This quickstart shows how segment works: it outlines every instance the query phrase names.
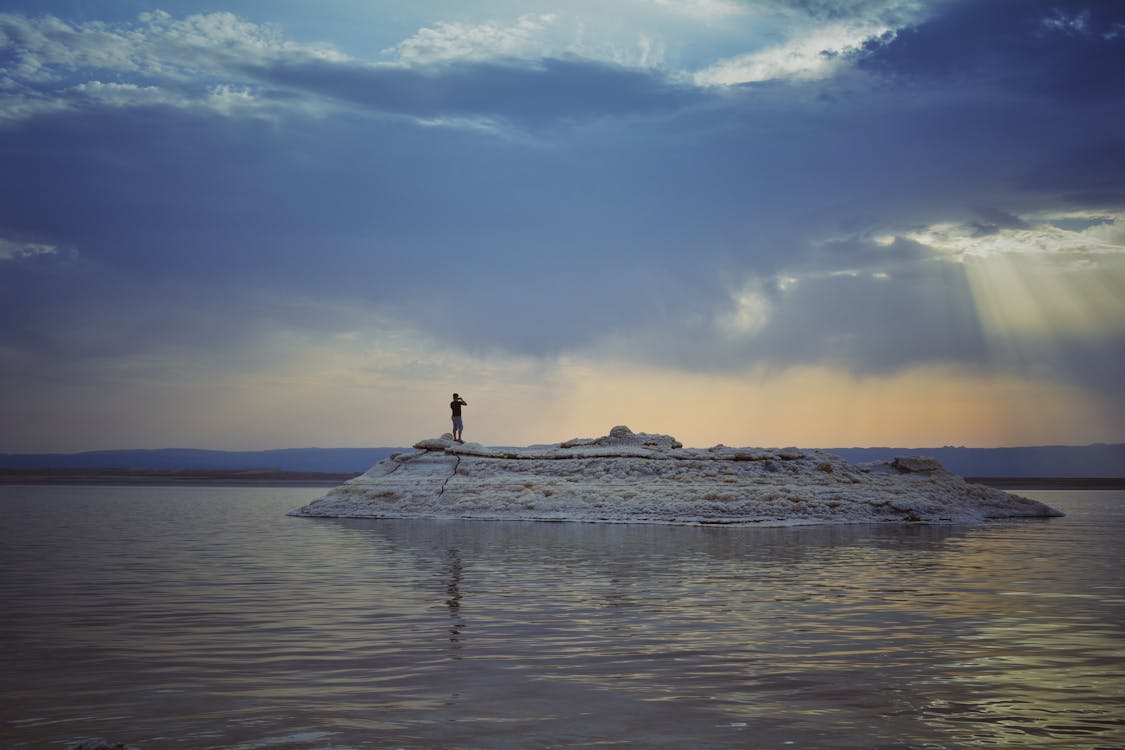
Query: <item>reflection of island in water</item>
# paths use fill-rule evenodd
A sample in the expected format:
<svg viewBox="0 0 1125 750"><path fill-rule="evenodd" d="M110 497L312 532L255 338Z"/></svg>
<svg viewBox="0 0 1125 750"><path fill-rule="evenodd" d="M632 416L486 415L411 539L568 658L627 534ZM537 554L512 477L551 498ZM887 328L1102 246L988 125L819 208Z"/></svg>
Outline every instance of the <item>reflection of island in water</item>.
<svg viewBox="0 0 1125 750"><path fill-rule="evenodd" d="M339 520L328 525L349 530L350 543L375 551L393 549L396 568L404 564L435 583L428 596L432 615L439 591L444 605L442 642L429 641L439 658L446 710L457 716L492 710L512 722L525 719L557 726L559 705L578 706L597 715L636 716L674 733L678 721L719 726L732 718L760 727L780 717L815 716L827 729L854 733L856 711L870 719L872 746L906 736L963 739L968 734L1014 743L1038 730L1056 739L1068 732L1106 732L1107 711L1092 711L1069 729L1053 719L1060 710L1090 711L1095 675L1113 667L1121 604L1089 596L1110 577L1088 566L1117 559L1110 552L1069 544L1077 518L977 526L863 525L782 528L496 523L418 520ZM648 711L675 695L677 719ZM464 638L470 596L475 639ZM1076 697L1060 697L1054 686L1062 686ZM705 715L720 706L722 720Z"/></svg>

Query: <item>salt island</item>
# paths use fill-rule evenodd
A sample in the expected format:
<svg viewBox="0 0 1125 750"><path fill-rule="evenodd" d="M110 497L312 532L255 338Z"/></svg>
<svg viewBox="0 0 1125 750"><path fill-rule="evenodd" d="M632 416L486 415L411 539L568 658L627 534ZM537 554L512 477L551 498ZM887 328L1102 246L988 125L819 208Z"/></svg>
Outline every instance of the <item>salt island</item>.
<svg viewBox="0 0 1125 750"><path fill-rule="evenodd" d="M415 518L685 524L739 524L769 526L816 524L901 523L966 524L999 518L1063 516L1046 504L964 480L930 458L904 457L853 466L836 455L814 450L714 447L703 449L685 448L670 435L636 433L621 425L602 437L524 448L500 448L453 441L449 435L416 443L413 452L391 454L367 472L331 490L327 495L291 512L290 516L349 518Z"/></svg>

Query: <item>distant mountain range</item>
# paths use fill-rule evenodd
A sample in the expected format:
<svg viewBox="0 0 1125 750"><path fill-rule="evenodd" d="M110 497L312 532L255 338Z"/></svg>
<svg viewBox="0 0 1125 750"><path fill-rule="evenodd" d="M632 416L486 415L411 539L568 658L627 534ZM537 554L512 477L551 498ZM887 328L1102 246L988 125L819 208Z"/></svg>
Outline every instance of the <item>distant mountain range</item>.
<svg viewBox="0 0 1125 750"><path fill-rule="evenodd" d="M67 454L0 454L0 469L221 469L225 470L254 468L296 472L361 473L399 448L300 448L257 451L226 451L195 449L152 449L95 451Z"/></svg>
<svg viewBox="0 0 1125 750"><path fill-rule="evenodd" d="M381 448L305 448L256 451L225 451L190 449L109 450L66 454L0 454L0 469L270 469L291 472L361 473L393 452L406 449L385 447ZM907 455L923 455L935 458L953 472L970 477L1084 477L1125 478L1125 443L1078 446L1047 446L996 448L943 447L914 449L885 447L823 449L855 464Z"/></svg>
<svg viewBox="0 0 1125 750"><path fill-rule="evenodd" d="M852 463L861 463L892 458L896 456L928 456L938 460L949 470L966 477L1031 477L1050 478L1057 477L1080 478L1088 477L1111 478L1125 478L1125 443L1113 444L1094 444L1083 446L1048 446L993 448L948 447L913 449L884 447L862 448L832 448L825 451L839 455Z"/></svg>

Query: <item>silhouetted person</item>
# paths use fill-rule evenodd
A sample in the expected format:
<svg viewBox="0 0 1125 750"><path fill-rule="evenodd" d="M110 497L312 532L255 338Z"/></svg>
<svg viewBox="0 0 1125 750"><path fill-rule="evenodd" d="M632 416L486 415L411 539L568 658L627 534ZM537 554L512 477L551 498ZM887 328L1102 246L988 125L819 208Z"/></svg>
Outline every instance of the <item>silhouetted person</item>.
<svg viewBox="0 0 1125 750"><path fill-rule="evenodd" d="M453 399L450 404L452 414L453 438L456 442L463 443L462 437L463 425L461 413L461 407L468 404L457 393L453 393Z"/></svg>

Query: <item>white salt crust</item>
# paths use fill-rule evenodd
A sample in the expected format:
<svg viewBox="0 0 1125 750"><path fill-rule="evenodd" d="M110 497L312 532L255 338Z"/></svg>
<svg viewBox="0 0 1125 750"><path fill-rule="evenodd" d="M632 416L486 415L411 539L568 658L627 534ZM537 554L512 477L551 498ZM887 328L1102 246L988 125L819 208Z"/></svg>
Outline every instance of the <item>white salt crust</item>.
<svg viewBox="0 0 1125 750"><path fill-rule="evenodd" d="M929 458L910 457L853 466L834 454L796 449L733 448L719 445L706 449L683 448L672 436L642 433L620 426L598 439L575 439L553 446L529 448L497 448L453 442L449 436L419 441L412 452L395 454L290 515L314 517L379 518L425 518L695 524L746 524L769 526L820 524L895 523L975 524L994 518L1061 516L1045 504L964 480Z"/></svg>

